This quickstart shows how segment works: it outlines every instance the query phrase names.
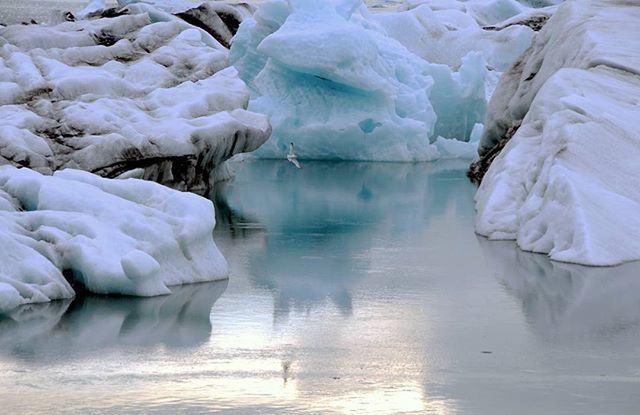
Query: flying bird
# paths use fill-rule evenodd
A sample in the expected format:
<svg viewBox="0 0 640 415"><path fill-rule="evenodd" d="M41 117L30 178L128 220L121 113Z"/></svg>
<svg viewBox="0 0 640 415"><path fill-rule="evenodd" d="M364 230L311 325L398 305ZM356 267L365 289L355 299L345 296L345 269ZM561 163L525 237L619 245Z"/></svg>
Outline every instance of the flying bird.
<svg viewBox="0 0 640 415"><path fill-rule="evenodd" d="M297 158L296 154L294 152L294 144L290 142L287 155L287 160L297 167L298 169L302 168L298 161Z"/></svg>

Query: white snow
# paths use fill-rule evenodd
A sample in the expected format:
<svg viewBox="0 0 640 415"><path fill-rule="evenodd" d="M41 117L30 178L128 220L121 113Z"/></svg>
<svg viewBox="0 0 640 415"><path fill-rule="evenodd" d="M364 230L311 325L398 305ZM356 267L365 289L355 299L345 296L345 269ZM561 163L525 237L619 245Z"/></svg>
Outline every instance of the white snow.
<svg viewBox="0 0 640 415"><path fill-rule="evenodd" d="M173 184L182 188L190 188L208 177L222 162L235 154L255 149L269 137L270 127L266 116L246 111L250 93L233 68L228 68L228 50L206 32L148 4L128 6L128 15L63 23L56 25L18 25L0 28L0 88L0 110L0 162L26 166L48 173L63 168L76 168L112 177L140 168L144 169L144 178Z"/></svg>
<svg viewBox="0 0 640 415"><path fill-rule="evenodd" d="M522 124L491 166L483 180L477 195L477 232L492 239L516 239L519 246L526 250L548 254L552 259L589 265L610 265L640 259L640 190L637 179L640 175L640 130L637 125L640 107L640 39L637 35L640 9L629 2L597 0L581 1L569 0L562 5L540 33L533 47L503 78L491 103L481 151L491 147L509 127Z"/></svg>
<svg viewBox="0 0 640 415"><path fill-rule="evenodd" d="M134 179L118 180L101 178L90 173L69 169L57 171L51 177L29 170L3 165L0 169L0 291L0 313L22 304L72 297L75 293L62 275L63 270L72 275L73 281L93 293L150 296L168 294L172 285L222 279L227 277L227 264L214 243L212 233L215 224L214 209L210 201L194 194L176 191L152 182Z"/></svg>

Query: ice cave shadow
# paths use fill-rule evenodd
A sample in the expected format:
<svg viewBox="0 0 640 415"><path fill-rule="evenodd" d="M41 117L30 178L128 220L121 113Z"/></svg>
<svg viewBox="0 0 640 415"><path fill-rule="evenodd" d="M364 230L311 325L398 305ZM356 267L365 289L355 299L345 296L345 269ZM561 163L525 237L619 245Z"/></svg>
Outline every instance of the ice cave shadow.
<svg viewBox="0 0 640 415"><path fill-rule="evenodd" d="M170 295L144 298L120 296L79 295L74 300L54 301L49 303L25 305L16 309L8 315L0 317L0 352L28 360L44 358L53 353L64 359L98 352L103 349L125 346L152 347L161 345L167 347L193 347L203 344L209 339L211 332L210 313L213 305L227 288L228 280L191 284L173 287Z"/></svg>
<svg viewBox="0 0 640 415"><path fill-rule="evenodd" d="M513 241L491 241L478 235L478 242L485 255L487 264L494 269L496 276L507 292L516 298L521 304L524 315L533 332L550 341L569 341L587 338L606 340L615 338L628 332L640 330L640 261L632 262L613 267L590 267L552 261L545 255L521 251Z"/></svg>

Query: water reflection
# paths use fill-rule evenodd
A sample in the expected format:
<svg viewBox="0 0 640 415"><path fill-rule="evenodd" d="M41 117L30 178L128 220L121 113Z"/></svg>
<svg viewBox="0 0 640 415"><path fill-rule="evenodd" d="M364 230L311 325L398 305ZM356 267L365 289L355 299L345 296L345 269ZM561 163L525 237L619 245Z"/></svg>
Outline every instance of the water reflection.
<svg viewBox="0 0 640 415"><path fill-rule="evenodd" d="M507 290L520 301L527 320L534 331L545 338L559 340L585 337L606 340L625 335L629 331L638 331L640 327L640 262L629 263L614 267L587 267L551 261L546 255L534 254L521 251L513 242L501 241L489 241L484 238L477 237L489 263L493 265L498 279L503 283Z"/></svg>
<svg viewBox="0 0 640 415"><path fill-rule="evenodd" d="M465 164L447 163L409 165L352 163L307 163L298 171L285 162L247 162L219 196L217 209L220 216L215 238L230 263L230 283L183 287L174 296L143 300L91 298L73 304L57 303L22 309L0 323L0 400L7 413L55 412L53 405L63 401L71 413L240 413L355 414L552 413L563 407L566 413L636 413L640 348L639 306L634 266L597 270L552 263L544 257L518 251L512 243L489 242L475 237L473 230L473 187L464 176Z"/></svg>
<svg viewBox="0 0 640 415"><path fill-rule="evenodd" d="M7 353L16 357L34 360L55 353L69 357L92 352L114 346L149 346L162 345L170 347L196 346L208 340L211 332L210 313L212 306L225 290L228 282L224 280L210 283L192 284L173 288L172 295L148 298L91 296L80 297L72 301L61 301L23 306L7 316L0 317L0 353Z"/></svg>
<svg viewBox="0 0 640 415"><path fill-rule="evenodd" d="M375 224L383 219L398 227L394 230L415 231L416 217L421 222L428 221L430 217L440 215L453 203L456 209L466 213L473 212L473 185L464 181L463 173L467 163L459 160L451 160L434 163L422 163L306 162L302 170L293 169L289 163L264 160L258 160L239 164L236 176L231 182L223 183L216 196L216 202L224 222L251 218L272 230L285 231L320 230L324 233L349 232L352 226ZM465 213L464 217L467 222L473 216Z"/></svg>
<svg viewBox="0 0 640 415"><path fill-rule="evenodd" d="M253 161L239 166L235 179L218 190L216 198L219 226L228 227L231 238L252 238L262 231L264 240L249 257L248 271L255 286L272 290L275 296L274 321L286 321L292 310L307 311L329 300L346 317L353 313L352 289L363 278L373 272L394 272L372 266L372 248L391 238L397 240L419 237L429 226L430 221L452 210L460 213L459 222L471 225L473 205L471 186L460 173L467 164L459 161L413 164L334 162L307 162L300 171L285 162Z"/></svg>

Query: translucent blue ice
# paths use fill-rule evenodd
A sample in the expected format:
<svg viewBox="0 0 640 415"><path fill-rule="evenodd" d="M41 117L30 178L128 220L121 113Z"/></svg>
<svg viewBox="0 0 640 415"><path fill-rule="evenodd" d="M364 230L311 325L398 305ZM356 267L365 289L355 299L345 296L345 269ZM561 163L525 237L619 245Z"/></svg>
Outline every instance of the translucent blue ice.
<svg viewBox="0 0 640 415"><path fill-rule="evenodd" d="M255 152L258 157L283 158L290 142L294 143L298 157L302 159L325 159L403 161L431 160L438 157L437 147L432 144L438 136L467 141L474 125L483 120L486 105L484 88L486 72L486 65L482 56L474 52L466 56L458 72L453 72L448 66L432 64L412 53L390 36L372 19L360 0L339 0L324 2L305 0L279 1L263 3L254 16L243 23L234 39L230 59L252 91L251 110L269 115L274 130L271 139Z"/></svg>

